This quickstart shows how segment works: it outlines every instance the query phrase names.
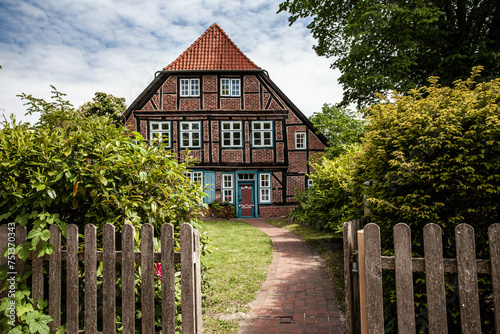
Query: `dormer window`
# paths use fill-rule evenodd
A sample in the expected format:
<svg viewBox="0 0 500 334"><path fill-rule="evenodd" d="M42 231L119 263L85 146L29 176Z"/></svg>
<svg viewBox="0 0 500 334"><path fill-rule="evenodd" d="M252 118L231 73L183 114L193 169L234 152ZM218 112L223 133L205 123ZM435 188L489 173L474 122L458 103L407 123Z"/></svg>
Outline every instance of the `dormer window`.
<svg viewBox="0 0 500 334"><path fill-rule="evenodd" d="M221 78L221 96L240 96L240 79L227 78L223 78L222 80Z"/></svg>
<svg viewBox="0 0 500 334"><path fill-rule="evenodd" d="M200 79L196 78L197 79L180 79L180 96L183 97L191 97L200 96Z"/></svg>

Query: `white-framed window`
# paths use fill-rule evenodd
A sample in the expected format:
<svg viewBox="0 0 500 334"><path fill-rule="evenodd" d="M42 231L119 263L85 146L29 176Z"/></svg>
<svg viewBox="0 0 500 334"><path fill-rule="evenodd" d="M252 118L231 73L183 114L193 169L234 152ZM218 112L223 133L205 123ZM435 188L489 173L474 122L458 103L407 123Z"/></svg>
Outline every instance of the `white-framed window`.
<svg viewBox="0 0 500 334"><path fill-rule="evenodd" d="M272 147L273 143L272 139L273 131L272 121L253 121L252 124L252 147Z"/></svg>
<svg viewBox="0 0 500 334"><path fill-rule="evenodd" d="M312 187L314 183L312 179L308 179L307 181L307 185L308 187Z"/></svg>
<svg viewBox="0 0 500 334"><path fill-rule="evenodd" d="M194 79L180 79L180 96L185 97L200 96L200 79L196 78L192 78Z"/></svg>
<svg viewBox="0 0 500 334"><path fill-rule="evenodd" d="M240 96L240 80L239 78L233 79L235 78L228 79L230 78L222 78L221 81L221 96Z"/></svg>
<svg viewBox="0 0 500 334"><path fill-rule="evenodd" d="M196 121L194 122L180 122L180 130L181 144L181 148L201 148L201 122Z"/></svg>
<svg viewBox="0 0 500 334"><path fill-rule="evenodd" d="M271 203L271 173L259 173L259 199L260 203Z"/></svg>
<svg viewBox="0 0 500 334"><path fill-rule="evenodd" d="M242 147L242 123L239 121L221 121L222 146L223 147Z"/></svg>
<svg viewBox="0 0 500 334"><path fill-rule="evenodd" d="M296 132L295 135L295 149L306 149L306 133L304 132Z"/></svg>
<svg viewBox="0 0 500 334"><path fill-rule="evenodd" d="M162 121L152 121L149 123L150 127L149 131L150 139L151 140L155 141L164 142L168 148L169 146L170 148L171 135L171 131L170 122Z"/></svg>
<svg viewBox="0 0 500 334"><path fill-rule="evenodd" d="M234 195L233 178L233 174L222 174L221 186L222 194L221 198L223 201L227 201L231 203L234 203L234 198L233 193Z"/></svg>
<svg viewBox="0 0 500 334"><path fill-rule="evenodd" d="M186 177L187 177L192 181L190 182L198 183L201 185L203 185L203 171L190 171L185 173Z"/></svg>

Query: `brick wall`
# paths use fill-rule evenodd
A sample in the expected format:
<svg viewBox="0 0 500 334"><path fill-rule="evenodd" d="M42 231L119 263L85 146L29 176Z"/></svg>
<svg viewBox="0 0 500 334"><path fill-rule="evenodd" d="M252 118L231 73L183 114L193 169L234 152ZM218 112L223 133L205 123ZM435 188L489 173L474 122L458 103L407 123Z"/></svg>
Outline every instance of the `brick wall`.
<svg viewBox="0 0 500 334"><path fill-rule="evenodd" d="M282 218L286 217L295 206L296 205L275 206L277 205L259 205L259 217L262 218Z"/></svg>

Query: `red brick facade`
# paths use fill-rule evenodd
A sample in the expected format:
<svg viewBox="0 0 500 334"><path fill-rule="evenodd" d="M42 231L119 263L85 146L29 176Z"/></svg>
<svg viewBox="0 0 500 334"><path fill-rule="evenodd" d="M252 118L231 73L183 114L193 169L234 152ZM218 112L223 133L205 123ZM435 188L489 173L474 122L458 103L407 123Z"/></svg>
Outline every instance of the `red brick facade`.
<svg viewBox="0 0 500 334"><path fill-rule="evenodd" d="M236 204L238 216L271 217L285 217L293 206L295 192L307 186L308 158L323 151L326 143L325 138L317 134L309 121L271 80L265 71L257 67L237 49L233 50L233 59L241 68L216 71L210 63L204 65L211 70L179 69L179 60L191 65L185 58L190 55L189 50L201 45L213 29L221 29L215 24L180 57L159 74L140 96L131 104L124 117L125 124L133 130L139 131L148 141L160 132L163 139L169 142L171 151L179 153L188 147L192 155L199 160L193 171L202 177L208 193L207 202L229 195L231 201ZM223 85L230 83L229 96L227 90L223 92ZM180 96L187 93L187 82L189 86L191 96ZM207 48L212 44L206 42Z"/></svg>

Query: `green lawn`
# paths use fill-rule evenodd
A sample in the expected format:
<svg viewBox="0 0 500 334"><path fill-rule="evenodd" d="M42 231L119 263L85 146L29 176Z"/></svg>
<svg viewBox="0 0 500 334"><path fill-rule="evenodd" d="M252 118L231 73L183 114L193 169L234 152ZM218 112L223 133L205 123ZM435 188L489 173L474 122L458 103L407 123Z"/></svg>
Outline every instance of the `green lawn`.
<svg viewBox="0 0 500 334"><path fill-rule="evenodd" d="M206 221L202 223L203 231L207 233L211 241L208 248L213 252L203 258L203 262L208 268L207 276L210 286L204 305L203 323L204 333L237 333L239 319L230 319L239 312L247 313L249 309L248 303L255 299L256 295L267 275L267 270L272 260L272 244L266 234L250 225L238 220L229 220L227 221Z"/></svg>

